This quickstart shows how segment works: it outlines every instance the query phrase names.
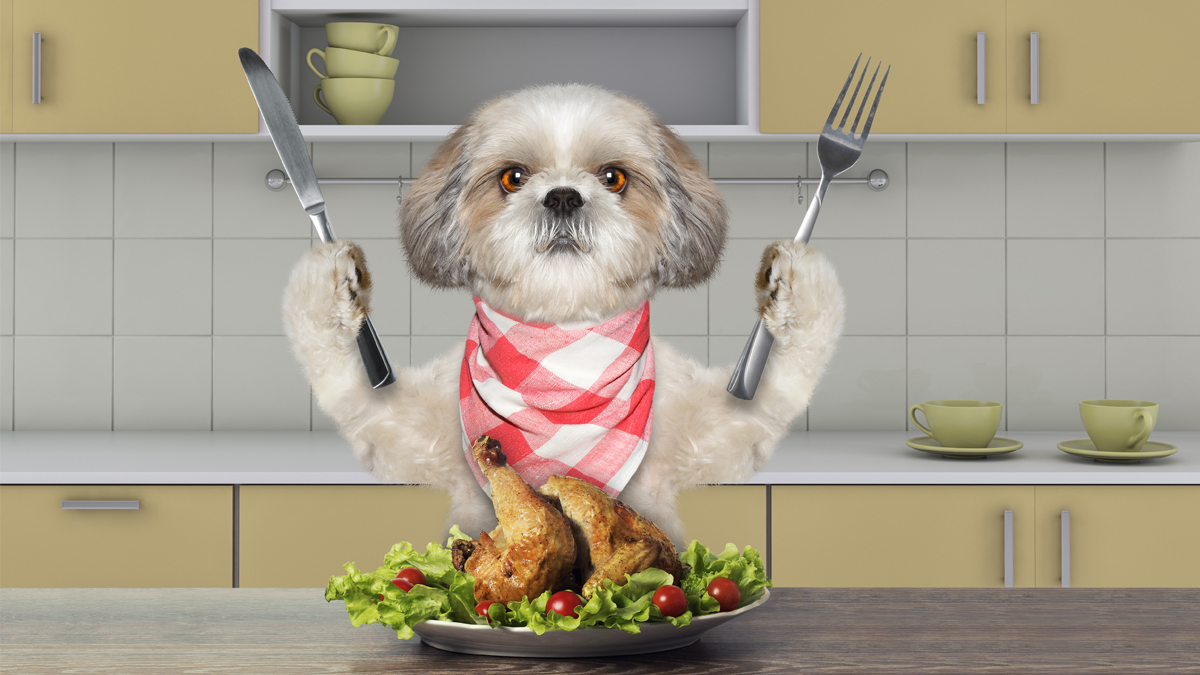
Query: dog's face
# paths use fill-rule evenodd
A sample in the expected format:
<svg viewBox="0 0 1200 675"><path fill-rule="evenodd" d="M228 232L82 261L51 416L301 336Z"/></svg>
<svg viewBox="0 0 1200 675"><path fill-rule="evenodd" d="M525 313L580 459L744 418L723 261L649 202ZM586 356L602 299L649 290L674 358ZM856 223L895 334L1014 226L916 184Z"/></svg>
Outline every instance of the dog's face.
<svg viewBox="0 0 1200 675"><path fill-rule="evenodd" d="M642 104L595 87L572 85L528 88L486 104L443 143L404 199L400 217L401 237L414 275L436 288L466 287L492 306L530 322L553 323L602 320L639 304L661 287L688 287L705 281L717 267L724 244L727 214L721 195L687 147Z"/></svg>

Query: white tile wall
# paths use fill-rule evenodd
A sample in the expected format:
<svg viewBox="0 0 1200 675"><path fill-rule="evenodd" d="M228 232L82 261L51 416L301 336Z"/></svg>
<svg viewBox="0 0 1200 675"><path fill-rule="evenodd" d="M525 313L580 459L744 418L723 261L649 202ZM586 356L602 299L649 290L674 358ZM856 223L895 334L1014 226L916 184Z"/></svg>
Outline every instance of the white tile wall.
<svg viewBox="0 0 1200 675"><path fill-rule="evenodd" d="M837 267L847 298L846 333L799 429L905 429L907 405L936 398L985 398L1006 403L1005 430L1079 429L1077 401L1100 396L1146 398L1161 403L1159 428L1200 430L1200 265L1200 144L917 144L871 143L850 176L886 169L892 185L877 194L860 185L831 187L813 241ZM283 334L279 302L291 268L313 241L312 227L290 190L270 192L264 175L280 163L267 143L0 143L0 429L330 429L333 422L316 406ZM722 266L709 282L695 289L663 292L651 302L655 335L701 363L725 368L736 359L754 322L752 282L763 248L773 239L793 236L803 213L793 186L725 186L734 218ZM396 188L385 186L330 186L326 192L336 233L363 246L375 280L372 316L395 366L419 365L461 347L473 306L466 292L431 290L411 280L395 235ZM715 178L819 176L815 147L802 143L688 143ZM418 173L437 146L433 143L319 143L310 148L320 176L389 178Z"/></svg>

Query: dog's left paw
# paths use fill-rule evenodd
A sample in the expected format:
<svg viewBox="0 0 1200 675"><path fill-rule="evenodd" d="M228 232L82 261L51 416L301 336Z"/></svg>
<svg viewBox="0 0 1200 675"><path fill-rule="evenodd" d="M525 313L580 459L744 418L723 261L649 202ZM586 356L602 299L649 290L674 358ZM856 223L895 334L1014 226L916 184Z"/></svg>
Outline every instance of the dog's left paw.
<svg viewBox="0 0 1200 675"><path fill-rule="evenodd" d="M811 324L823 318L840 321L843 308L842 292L832 265L816 250L804 244L785 240L772 243L765 250L756 280L756 295L759 313L772 335L779 339L789 332Z"/></svg>

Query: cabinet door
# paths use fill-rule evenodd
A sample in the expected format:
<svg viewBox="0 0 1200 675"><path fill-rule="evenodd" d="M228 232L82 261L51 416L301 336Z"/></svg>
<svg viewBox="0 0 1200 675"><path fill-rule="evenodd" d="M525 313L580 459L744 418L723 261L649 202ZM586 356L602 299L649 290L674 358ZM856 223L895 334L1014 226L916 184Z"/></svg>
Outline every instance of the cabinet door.
<svg viewBox="0 0 1200 675"><path fill-rule="evenodd" d="M14 0L11 34L12 69L13 133L257 133L259 113L236 54L240 47L258 48L258 0L206 0L202 2L164 2L160 0L123 0L107 2L92 0ZM41 104L32 103L33 70L32 48L35 31L42 33Z"/></svg>
<svg viewBox="0 0 1200 675"><path fill-rule="evenodd" d="M1004 510L1014 511L1014 586L1033 586L1034 540L1034 490L1032 486L772 486L772 566L775 583L780 586L830 587L1004 587Z"/></svg>
<svg viewBox="0 0 1200 675"><path fill-rule="evenodd" d="M760 131L819 134L858 54L873 57L871 71L879 61L892 68L871 133L1003 133L1005 129L1005 0L914 0L900 3L893 0L862 0L846 6L815 0L760 0ZM986 104L977 104L976 33L986 32ZM853 124L853 113L845 128Z"/></svg>
<svg viewBox="0 0 1200 675"><path fill-rule="evenodd" d="M767 509L766 486L750 485L716 485L698 487L677 494L677 508L684 527L687 543L695 539L718 555L731 542L741 551L748 545L756 549L766 561L767 551L767 536L766 513Z"/></svg>
<svg viewBox="0 0 1200 675"><path fill-rule="evenodd" d="M0 133L12 133L12 46L12 30L13 0L0 0Z"/></svg>
<svg viewBox="0 0 1200 675"><path fill-rule="evenodd" d="M1008 0L1008 132L1013 133L1198 133L1200 127L1200 1L1187 0ZM1033 106L1030 99L1030 32L1039 33L1039 103Z"/></svg>
<svg viewBox="0 0 1200 675"><path fill-rule="evenodd" d="M1070 574L1072 587L1200 587L1200 486L1147 485L1143 486L1038 486L1036 490L1037 509L1036 580L1039 587L1061 587L1062 510L1070 511Z"/></svg>
<svg viewBox="0 0 1200 675"><path fill-rule="evenodd" d="M394 485L244 486L240 487L240 587L325 587L330 576L345 574L342 564L353 561L361 570L373 571L383 563L384 556L396 542L406 541L422 552L429 542L445 543L443 530L449 509L449 494L422 486Z"/></svg>
<svg viewBox="0 0 1200 675"><path fill-rule="evenodd" d="M0 587L232 587L233 572L233 503L231 486L5 486L0 489ZM139 500L138 510L63 510L62 500Z"/></svg>

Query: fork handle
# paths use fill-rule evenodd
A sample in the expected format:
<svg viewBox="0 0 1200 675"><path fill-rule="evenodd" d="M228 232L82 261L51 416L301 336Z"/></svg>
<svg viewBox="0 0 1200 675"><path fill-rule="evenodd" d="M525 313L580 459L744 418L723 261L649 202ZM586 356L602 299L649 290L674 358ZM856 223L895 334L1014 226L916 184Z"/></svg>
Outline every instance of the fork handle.
<svg viewBox="0 0 1200 675"><path fill-rule="evenodd" d="M794 241L798 243L807 243L810 238L822 205L824 197L829 186L833 176L823 171L817 191L817 193L810 201L810 203Z"/></svg>

